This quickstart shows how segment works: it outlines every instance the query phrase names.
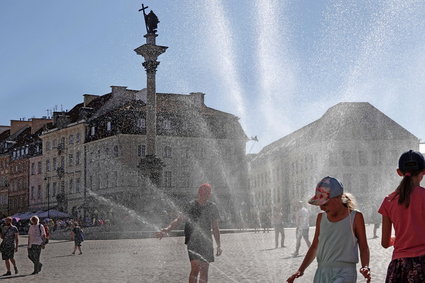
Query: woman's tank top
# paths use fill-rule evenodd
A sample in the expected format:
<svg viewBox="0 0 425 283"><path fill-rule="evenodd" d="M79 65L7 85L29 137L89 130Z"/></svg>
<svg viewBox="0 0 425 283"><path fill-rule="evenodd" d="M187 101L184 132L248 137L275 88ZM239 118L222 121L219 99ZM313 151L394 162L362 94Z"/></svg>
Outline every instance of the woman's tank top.
<svg viewBox="0 0 425 283"><path fill-rule="evenodd" d="M328 265L335 266L347 266L358 263L358 242L356 237L354 234L354 230L353 225L356 212L354 209L347 217L337 222L330 222L327 217L327 213L323 213L320 224L320 231L318 248L317 261L319 266L324 266Z"/></svg>

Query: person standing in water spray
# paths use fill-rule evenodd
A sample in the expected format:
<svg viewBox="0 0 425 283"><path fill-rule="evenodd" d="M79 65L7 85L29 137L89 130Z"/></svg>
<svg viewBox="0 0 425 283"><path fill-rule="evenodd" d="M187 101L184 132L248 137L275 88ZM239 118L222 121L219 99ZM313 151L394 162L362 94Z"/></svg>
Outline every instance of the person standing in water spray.
<svg viewBox="0 0 425 283"><path fill-rule="evenodd" d="M318 214L316 222L316 228L313 241L298 271L288 278L286 282L292 282L303 275L305 270L317 256L318 267L314 277L314 283L347 283L356 282L357 278L356 264L359 260L358 255L358 249L360 249L360 258L362 266L359 271L370 283L371 277L370 270L368 266L370 258L369 249L366 236L364 219L362 213L354 209L355 205L354 198L349 194L343 192L343 186L340 181L332 177L325 177L317 184L315 196L309 200L310 204L319 206L324 212Z"/></svg>
<svg viewBox="0 0 425 283"><path fill-rule="evenodd" d="M400 157L397 172L403 178L395 191L386 197L384 199L381 206L378 211L382 216L382 230L381 245L385 248L392 246L394 247L392 259L388 267L386 279L386 283L405 282L425 282L425 188L419 186L425 173L425 161L423 155L419 152L411 150L403 153ZM393 226L395 231L395 236L391 236L392 230Z"/></svg>
<svg viewBox="0 0 425 283"><path fill-rule="evenodd" d="M214 261L214 253L211 229L212 228L217 247L216 256L220 256L222 252L220 240L219 221L219 214L216 204L210 201L212 187L208 184L201 184L198 190L198 196L196 200L192 200L186 208L184 212L170 223L167 227L156 233L156 235L160 240L172 230L179 226L185 220L185 244L187 245L188 253L191 265L191 269L189 277L189 283L204 282L208 282L208 277L209 263Z"/></svg>

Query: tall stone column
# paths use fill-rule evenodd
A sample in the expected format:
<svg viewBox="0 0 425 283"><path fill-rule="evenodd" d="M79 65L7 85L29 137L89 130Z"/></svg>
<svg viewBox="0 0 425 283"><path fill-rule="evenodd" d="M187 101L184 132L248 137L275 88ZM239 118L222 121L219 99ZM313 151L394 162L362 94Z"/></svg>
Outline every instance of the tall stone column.
<svg viewBox="0 0 425 283"><path fill-rule="evenodd" d="M157 60L158 56L165 52L168 47L156 45L155 41L157 34L153 33L149 33L144 36L146 39L146 44L143 45L135 49L135 52L139 55L143 56L146 61L142 64L145 68L147 76L147 109L146 118L147 154L152 156L156 155L156 109L156 74L157 66L161 63Z"/></svg>
<svg viewBox="0 0 425 283"><path fill-rule="evenodd" d="M148 186L151 185L155 186L156 188L161 187L162 168L166 165L156 156L156 139L157 117L156 82L156 70L160 62L157 60L158 56L165 52L168 47L156 45L156 28L159 21L155 14L151 11L148 15L144 12L147 7L142 6L142 8L138 11L143 11L144 15L147 33L145 36L147 43L135 49L136 53L144 57L145 61L143 65L146 71L147 77L147 92L146 127L146 157L141 159L138 166L141 170L142 175L145 177L145 181L149 180Z"/></svg>

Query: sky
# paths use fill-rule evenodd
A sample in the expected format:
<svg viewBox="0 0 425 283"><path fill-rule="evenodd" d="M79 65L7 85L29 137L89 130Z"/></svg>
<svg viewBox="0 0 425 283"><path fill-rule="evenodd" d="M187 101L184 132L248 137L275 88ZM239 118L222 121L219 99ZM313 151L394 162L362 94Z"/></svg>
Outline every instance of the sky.
<svg viewBox="0 0 425 283"><path fill-rule="evenodd" d="M272 142L318 119L331 107L340 102L368 102L419 138L425 140L425 32L425 4L421 1L346 0L342 1L310 0L287 1L279 0L244 1L224 0L137 1L133 0L75 0L71 2L60 0L18 0L0 1L0 125L9 125L11 120L46 116L51 111L69 110L75 105L82 102L84 94L102 95L110 92L112 85L126 86L130 89L146 88L146 74L142 66L143 58L134 53L134 49L145 43L145 29L143 15L139 10L143 3L159 17L157 44L169 47L159 58L160 64L157 70L157 92L176 93L204 92L206 106L237 115L248 137L258 136L258 141L248 141L246 153L255 153Z"/></svg>

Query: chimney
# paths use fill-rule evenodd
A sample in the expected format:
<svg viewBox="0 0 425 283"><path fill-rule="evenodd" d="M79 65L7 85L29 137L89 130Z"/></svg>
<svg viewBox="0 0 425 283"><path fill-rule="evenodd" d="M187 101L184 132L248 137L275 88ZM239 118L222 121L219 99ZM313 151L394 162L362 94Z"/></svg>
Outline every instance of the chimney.
<svg viewBox="0 0 425 283"><path fill-rule="evenodd" d="M99 97L98 95L86 94L83 95L84 99L84 107L87 107L90 102L91 102L98 97Z"/></svg>
<svg viewBox="0 0 425 283"><path fill-rule="evenodd" d="M205 93L199 92L191 92L190 95L192 98L192 99L194 106L199 108L203 106L204 106L204 99Z"/></svg>
<svg viewBox="0 0 425 283"><path fill-rule="evenodd" d="M62 129L60 128L65 128L70 122L69 115L66 115L66 112L53 112L53 122L55 126L56 127Z"/></svg>
<svg viewBox="0 0 425 283"><path fill-rule="evenodd" d="M122 94L123 92L124 94L127 89L127 86L111 86L112 92L112 94L113 96Z"/></svg>

